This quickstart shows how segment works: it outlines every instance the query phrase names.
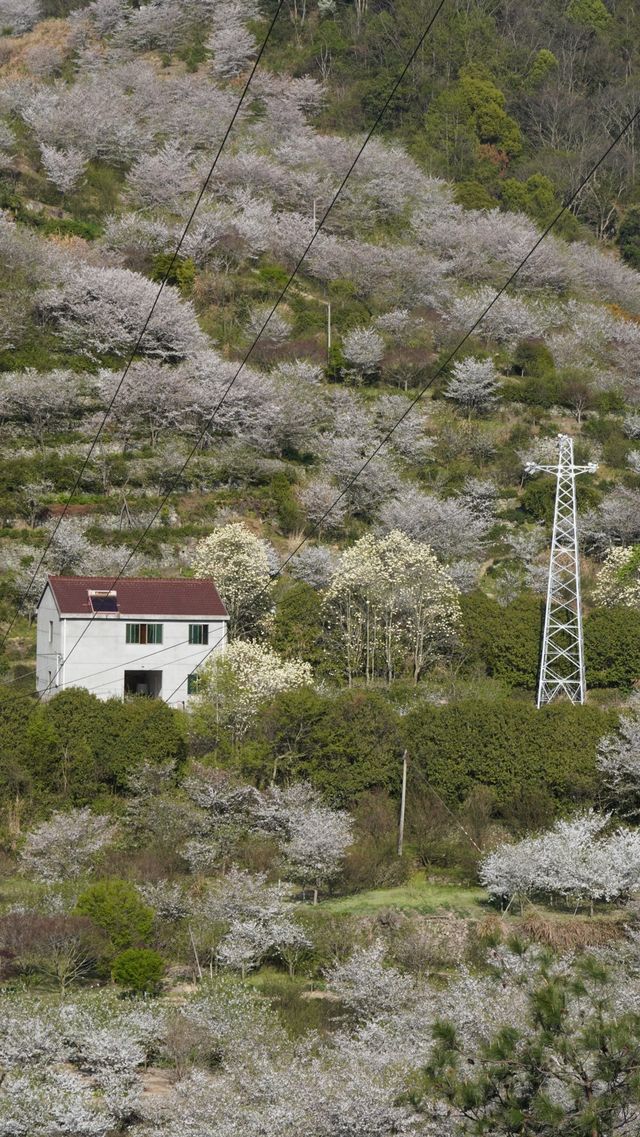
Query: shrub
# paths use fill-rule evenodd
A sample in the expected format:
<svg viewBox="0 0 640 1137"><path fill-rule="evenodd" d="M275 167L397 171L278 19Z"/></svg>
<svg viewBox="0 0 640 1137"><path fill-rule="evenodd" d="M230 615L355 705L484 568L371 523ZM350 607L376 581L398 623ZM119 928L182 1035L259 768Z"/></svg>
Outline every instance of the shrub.
<svg viewBox="0 0 640 1137"><path fill-rule="evenodd" d="M625 606L617 606L593 611L585 620L585 652L587 683L595 686L631 688L640 676L640 613Z"/></svg>
<svg viewBox="0 0 640 1137"><path fill-rule="evenodd" d="M96 926L104 931L115 951L121 951L144 943L151 935L154 917L152 909L145 904L132 884L124 880L112 879L98 882L82 893L78 900L75 910L76 914L88 916Z"/></svg>
<svg viewBox="0 0 640 1137"><path fill-rule="evenodd" d="M502 680L512 687L522 687L529 690L535 689L538 669L542 622L542 607L540 599L532 595L524 594L505 607L479 592L462 597L461 604L463 619L463 644L470 651L472 663L484 664L489 675Z"/></svg>
<svg viewBox="0 0 640 1137"><path fill-rule="evenodd" d="M131 948L118 955L114 961L111 972L113 981L130 991L138 993L147 992L153 993L158 990L165 968L165 964L161 955L153 949L139 948Z"/></svg>
<svg viewBox="0 0 640 1137"><path fill-rule="evenodd" d="M500 815L511 809L513 802L534 787L544 786L557 808L593 799L597 789L596 749L599 739L610 730L616 719L614 714L592 706L575 706L561 702L538 710L532 702L522 703L506 699L489 700L469 699L442 707L423 705L411 711L405 718L405 740L410 755L431 787L450 807L465 800L476 783L490 787L494 791L495 811Z"/></svg>

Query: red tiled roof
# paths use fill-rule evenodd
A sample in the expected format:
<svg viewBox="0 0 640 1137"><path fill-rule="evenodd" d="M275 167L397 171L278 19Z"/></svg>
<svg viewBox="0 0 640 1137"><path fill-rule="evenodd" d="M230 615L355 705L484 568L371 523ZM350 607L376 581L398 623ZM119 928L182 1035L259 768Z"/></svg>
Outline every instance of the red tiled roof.
<svg viewBox="0 0 640 1137"><path fill-rule="evenodd" d="M99 591L113 590L117 593L118 611L124 616L224 617L228 614L214 585L211 581L196 579L166 579L122 578L113 586L113 577L65 577L48 575L48 580L61 615L93 615L89 594L90 590Z"/></svg>

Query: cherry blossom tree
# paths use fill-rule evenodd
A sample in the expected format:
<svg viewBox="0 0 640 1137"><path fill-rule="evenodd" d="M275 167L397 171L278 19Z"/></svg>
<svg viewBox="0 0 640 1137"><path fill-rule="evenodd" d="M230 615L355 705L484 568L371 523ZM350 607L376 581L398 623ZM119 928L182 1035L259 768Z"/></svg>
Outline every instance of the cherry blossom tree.
<svg viewBox="0 0 640 1137"><path fill-rule="evenodd" d="M490 521L485 511L478 509L476 501L470 502L467 495L442 499L433 494L427 494L412 485L383 505L379 515L380 527L384 533L398 529L414 540L427 542L436 554L446 561L478 557L490 526Z"/></svg>
<svg viewBox="0 0 640 1137"><path fill-rule="evenodd" d="M164 207L174 210L178 205L182 197L195 189L197 184L197 176L192 167L192 155L180 144L173 141L166 141L156 153L141 155L132 166L127 178L127 195L134 203L143 208L153 208Z"/></svg>
<svg viewBox="0 0 640 1137"><path fill-rule="evenodd" d="M384 355L384 342L381 336L371 328L365 327L356 327L344 335L342 342L342 348L344 356L348 363L352 365L358 378L363 379L376 370Z"/></svg>
<svg viewBox="0 0 640 1137"><path fill-rule="evenodd" d="M31 30L41 17L39 0L0 0L0 28L9 30L13 35L21 35Z"/></svg>
<svg viewBox="0 0 640 1137"><path fill-rule="evenodd" d="M230 523L215 528L208 537L199 542L194 553L193 564L195 577L213 579L229 614L229 635L232 640L240 635L255 634L271 604L271 570L270 553L266 543L255 536L241 523Z"/></svg>
<svg viewBox="0 0 640 1137"><path fill-rule="evenodd" d="M578 815L570 821L560 820L548 832L536 837L529 837L513 845L502 845L483 861L480 871L481 881L493 895L512 898L516 896L523 897L535 893L560 896L590 903L591 912L595 900L609 901L628 895L640 886L640 835L639 831L620 828L608 836L603 833L609 822L610 816L589 812Z"/></svg>
<svg viewBox="0 0 640 1137"><path fill-rule="evenodd" d="M499 385L495 364L491 358L483 360L472 357L467 357L454 363L451 376L444 391L445 396L457 402L467 412L469 419L473 413L486 413L496 405Z"/></svg>
<svg viewBox="0 0 640 1137"><path fill-rule="evenodd" d="M116 827L108 817L93 814L88 807L65 812L55 811L47 822L43 822L28 834L20 855L21 871L40 880L52 882L75 878L90 870L97 855L116 838Z"/></svg>
<svg viewBox="0 0 640 1137"><path fill-rule="evenodd" d="M293 877L304 886L312 889L314 906L317 902L319 890L339 874L346 850L352 842L352 819L344 812L335 810L312 801L304 807L289 814L289 839L282 850L285 861Z"/></svg>
<svg viewBox="0 0 640 1137"><path fill-rule="evenodd" d="M327 985L343 1002L365 1018L396 1011L401 1007L405 1007L415 996L415 984L411 978L400 973L396 968L384 965L386 950L383 942L379 940L369 947L357 948L346 961L335 964L326 974Z"/></svg>
<svg viewBox="0 0 640 1137"><path fill-rule="evenodd" d="M246 26L247 21L258 17L257 6L246 2L240 3L228 0L215 6L212 14L214 31L207 41L206 46L213 56L212 69L215 76L225 79L233 78L246 69L257 48L256 39Z"/></svg>
<svg viewBox="0 0 640 1137"><path fill-rule="evenodd" d="M322 589L328 586L336 567L337 559L333 551L326 545L307 545L302 549L292 559L287 567L291 575L317 589Z"/></svg>
<svg viewBox="0 0 640 1137"><path fill-rule="evenodd" d="M75 189L84 175L88 160L82 152L74 147L61 149L42 143L41 148L42 163L48 178L62 194L66 194Z"/></svg>
<svg viewBox="0 0 640 1137"><path fill-rule="evenodd" d="M593 593L594 602L605 606L622 605L638 609L640 605L640 544L624 547L617 546L609 550L602 566L599 571Z"/></svg>
<svg viewBox="0 0 640 1137"><path fill-rule="evenodd" d="M640 722L636 713L621 715L617 732L606 736L599 743L597 753L597 763L606 792L613 808L622 816L636 821L640 812Z"/></svg>
<svg viewBox="0 0 640 1137"><path fill-rule="evenodd" d="M106 353L125 355L136 344L158 292L158 286L146 278L127 269L105 268L69 263L57 287L40 292L38 305L42 320L50 323L68 348L94 359ZM181 299L174 288L165 286L152 318L143 334L140 349L144 354L175 361L204 348L206 344L190 302Z"/></svg>

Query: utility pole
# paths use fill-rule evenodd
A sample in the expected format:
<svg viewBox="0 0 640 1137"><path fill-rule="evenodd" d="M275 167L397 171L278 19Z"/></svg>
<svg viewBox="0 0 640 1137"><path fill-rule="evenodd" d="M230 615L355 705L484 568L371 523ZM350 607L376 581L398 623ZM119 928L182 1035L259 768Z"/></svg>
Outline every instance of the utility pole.
<svg viewBox="0 0 640 1137"><path fill-rule="evenodd" d="M555 474L557 478L552 539L537 700L537 708L551 702L557 695L565 694L573 704L585 702L586 694L577 525L575 480L577 475L596 472L597 465L593 463L577 467L573 460L573 439L565 434L558 437L559 452L557 465L526 464L527 473L543 472Z"/></svg>
<svg viewBox="0 0 640 1137"><path fill-rule="evenodd" d="M327 363L330 363L331 357L332 332L331 317L331 302L320 299L320 303L326 306L327 310Z"/></svg>
<svg viewBox="0 0 640 1137"><path fill-rule="evenodd" d="M403 852L404 833L406 802L407 776L407 769L408 765L407 758L407 750L405 749L403 756L402 786L401 791L401 800L399 826L398 841L398 856L402 856Z"/></svg>

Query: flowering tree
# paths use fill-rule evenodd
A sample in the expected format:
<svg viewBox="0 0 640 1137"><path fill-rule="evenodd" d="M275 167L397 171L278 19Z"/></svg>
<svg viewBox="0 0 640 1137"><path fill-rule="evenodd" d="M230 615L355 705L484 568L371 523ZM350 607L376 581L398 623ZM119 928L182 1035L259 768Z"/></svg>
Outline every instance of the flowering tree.
<svg viewBox="0 0 640 1137"><path fill-rule="evenodd" d="M480 876L482 882L495 896L523 897L535 892L588 901L592 911L594 900L610 901L635 891L640 885L640 835L638 831L621 828L608 836L602 835L609 821L609 815L600 815L590 811L579 815L570 821L559 820L548 832L536 837L527 838L513 845L502 845L487 857L481 865Z"/></svg>
<svg viewBox="0 0 640 1137"><path fill-rule="evenodd" d="M428 543L433 552L446 561L457 561L461 558L479 558L491 521L485 506L480 507L476 496L471 499L467 493L456 497L441 498L433 494L427 494L412 485L383 504L380 511L380 526L383 532L399 530L414 541Z"/></svg>
<svg viewBox="0 0 640 1137"><path fill-rule="evenodd" d="M459 620L458 593L447 574L426 544L412 540L396 529L383 538L366 535L343 554L326 595L325 605L330 626L344 651L346 673L350 683L356 674L364 674L368 682L381 670L390 681L404 656L408 654L412 662L413 679L416 683L429 662L452 643Z"/></svg>
<svg viewBox="0 0 640 1137"><path fill-rule="evenodd" d="M61 149L42 143L41 148L42 163L48 178L62 194L68 193L75 188L83 176L88 162L87 157L79 150L74 147Z"/></svg>
<svg viewBox="0 0 640 1137"><path fill-rule="evenodd" d="M371 328L359 327L353 329L343 337L342 348L345 359L351 364L359 378L363 378L373 372L382 360L384 352L384 342L381 336Z"/></svg>
<svg viewBox="0 0 640 1137"><path fill-rule="evenodd" d="M598 574L593 596L595 603L605 606L623 605L634 608L640 607L640 544L626 547L615 547L610 549Z"/></svg>
<svg viewBox="0 0 640 1137"><path fill-rule="evenodd" d="M66 347L94 359L105 353L124 355L135 346L158 292L158 286L145 277L126 269L99 267L70 261L65 267L59 285L39 293L38 305L42 318L50 322L61 337ZM181 299L174 288L166 285L142 337L140 349L143 353L172 361L178 360L205 347L206 342L190 302Z"/></svg>
<svg viewBox="0 0 640 1137"><path fill-rule="evenodd" d="M500 386L494 362L491 358L483 360L472 357L467 357L454 363L451 376L444 391L445 396L457 402L467 412L469 419L473 412L486 413L494 407L497 401L497 393Z"/></svg>
<svg viewBox="0 0 640 1137"><path fill-rule="evenodd" d="M197 577L213 579L229 614L229 635L231 639L244 634L255 634L271 603L271 570L268 545L254 535L241 523L231 523L215 528L210 535L197 544L194 556L194 573Z"/></svg>
<svg viewBox="0 0 640 1137"><path fill-rule="evenodd" d="M42 823L28 834L20 856L21 870L37 879L50 882L76 878L90 869L97 854L115 839L116 828L108 817L94 815L88 807L67 812L54 812L49 820Z"/></svg>
<svg viewBox="0 0 640 1137"><path fill-rule="evenodd" d="M337 994L343 1003L351 1007L362 1017L369 1018L374 1015L393 1012L406 1005L415 994L415 984L410 977L402 975L396 968L384 966L385 945L379 940L369 947L356 949L346 961L337 963L325 974L329 989Z"/></svg>
<svg viewBox="0 0 640 1137"><path fill-rule="evenodd" d="M344 811L337 811L313 801L297 810L292 810L289 817L289 840L283 847L283 855L291 873L304 887L311 887L313 892L313 903L317 905L318 891L339 873L346 849L352 842L352 819Z"/></svg>
<svg viewBox="0 0 640 1137"><path fill-rule="evenodd" d="M332 550L326 545L307 545L293 557L289 564L288 569L291 575L317 589L322 589L328 586L336 567L336 557Z"/></svg>
<svg viewBox="0 0 640 1137"><path fill-rule="evenodd" d="M311 666L307 663L297 659L284 660L264 645L251 641L235 640L227 649L224 655L216 659L209 668L203 669L202 693L200 703L214 701L218 718L229 726L236 741L244 735L261 707L281 692L309 685L312 681Z"/></svg>
<svg viewBox="0 0 640 1137"><path fill-rule="evenodd" d="M636 821L640 812L640 721L636 713L621 716L617 732L604 737L598 745L597 763L606 790L612 805L620 815Z"/></svg>

